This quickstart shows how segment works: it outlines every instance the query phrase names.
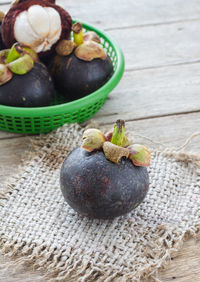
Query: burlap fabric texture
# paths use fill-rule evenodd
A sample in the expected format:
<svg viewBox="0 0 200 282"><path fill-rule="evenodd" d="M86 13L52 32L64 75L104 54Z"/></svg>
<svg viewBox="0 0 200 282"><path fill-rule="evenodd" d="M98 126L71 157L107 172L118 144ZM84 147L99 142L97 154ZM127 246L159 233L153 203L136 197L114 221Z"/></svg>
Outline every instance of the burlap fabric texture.
<svg viewBox="0 0 200 282"><path fill-rule="evenodd" d="M31 159L25 164L21 175L9 188L1 198L0 217L0 237L1 251L6 254L17 256L16 264L29 262L33 267L45 269L47 281L61 280L66 281L105 281L149 281L153 279L157 280L157 270L168 261L173 251L178 250L186 234L197 234L199 230L200 216L200 158L195 155L188 155L165 150L165 152L153 151L151 164L149 168L150 180L150 190L144 202L136 209L124 216L111 220L94 220L83 217L72 210L64 200L59 187L59 175L61 165L67 153L80 144L83 129L76 125L66 125L36 141L37 148Z"/></svg>

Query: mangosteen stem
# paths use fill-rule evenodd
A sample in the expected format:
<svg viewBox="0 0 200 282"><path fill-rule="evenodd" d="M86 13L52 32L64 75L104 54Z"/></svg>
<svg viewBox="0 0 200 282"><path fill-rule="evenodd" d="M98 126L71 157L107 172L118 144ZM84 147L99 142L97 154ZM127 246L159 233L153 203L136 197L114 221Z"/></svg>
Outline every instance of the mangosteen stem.
<svg viewBox="0 0 200 282"><path fill-rule="evenodd" d="M123 120L117 120L114 126L114 128L112 136L111 143L119 146L123 146L125 135L125 121Z"/></svg>
<svg viewBox="0 0 200 282"><path fill-rule="evenodd" d="M72 27L74 42L75 43L78 45L80 45L84 42L83 38L83 34L82 25L80 22L76 22L78 23L75 23Z"/></svg>

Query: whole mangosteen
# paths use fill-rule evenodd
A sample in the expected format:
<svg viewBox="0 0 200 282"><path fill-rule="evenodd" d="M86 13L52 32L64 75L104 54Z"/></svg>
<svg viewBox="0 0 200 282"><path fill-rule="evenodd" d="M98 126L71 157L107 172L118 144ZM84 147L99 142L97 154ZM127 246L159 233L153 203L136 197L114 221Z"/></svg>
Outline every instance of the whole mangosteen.
<svg viewBox="0 0 200 282"><path fill-rule="evenodd" d="M54 93L54 86L50 75L45 65L39 62L37 55L34 51L26 47L22 47L19 43L15 43L12 48L0 51L0 104L4 105L20 107L35 107L48 106L52 101Z"/></svg>
<svg viewBox="0 0 200 282"><path fill-rule="evenodd" d="M16 0L13 4L8 12L5 16L2 23L2 38L6 48L10 48L16 42L29 47L39 54L40 57L47 54L54 49L56 43L61 39L67 39L69 36L71 31L72 21L71 17L68 12L59 6L54 3L56 1L34 0Z"/></svg>
<svg viewBox="0 0 200 282"><path fill-rule="evenodd" d="M113 65L111 60L100 43L100 39L95 32L88 32L83 35L81 23L75 23L72 28L74 36L74 41L66 40L60 41L56 47L57 54L50 65L50 72L53 78L55 85L56 89L68 100L75 100L83 97L93 92L99 88L107 82L111 76L113 72Z"/></svg>
<svg viewBox="0 0 200 282"><path fill-rule="evenodd" d="M142 145L136 144L130 145L130 144L124 133L124 120L118 120L115 125L113 133L107 138L102 132L96 129L89 129L84 132L82 146L75 149L67 156L61 168L60 179L61 190L66 201L73 209L81 214L91 218L110 219L127 213L138 206L144 200L149 188L149 178L146 166L150 165L150 152Z"/></svg>

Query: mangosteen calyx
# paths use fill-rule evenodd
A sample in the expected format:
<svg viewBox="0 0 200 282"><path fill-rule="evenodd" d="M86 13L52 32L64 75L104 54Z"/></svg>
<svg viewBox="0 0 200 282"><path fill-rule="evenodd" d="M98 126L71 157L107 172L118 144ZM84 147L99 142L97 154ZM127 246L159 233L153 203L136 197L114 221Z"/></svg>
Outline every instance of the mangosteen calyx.
<svg viewBox="0 0 200 282"><path fill-rule="evenodd" d="M11 49L8 49L0 51L0 65L1 63L0 72L0 85L2 85L6 83L12 78L13 74L23 75L29 72L34 66L34 62L38 61L37 56L34 51L29 48L25 47L25 48L21 45L19 43L15 43L12 47Z"/></svg>
<svg viewBox="0 0 200 282"><path fill-rule="evenodd" d="M83 36L82 25L79 21L72 26L74 41L78 46L75 50L75 53L76 57L82 60L87 61L91 61L98 58L104 60L106 59L107 55L107 54L104 49L100 43L101 42L99 37L94 31L91 35L91 33L86 33L88 34L84 35Z"/></svg>
<svg viewBox="0 0 200 282"><path fill-rule="evenodd" d="M83 38L84 42L89 41L94 41L100 44L101 42L100 37L96 34L97 33L93 31L89 31L83 34Z"/></svg>
<svg viewBox="0 0 200 282"><path fill-rule="evenodd" d="M85 131L83 135L82 148L87 151L90 152L97 150L103 150L106 158L112 162L118 164L121 158L124 157L130 159L135 166L149 166L150 164L151 155L148 149L144 145L136 144L132 144L131 146L129 141L125 134L125 120L117 120L114 126L114 129L112 133L109 133L109 137L104 135L100 130L94 129L89 129Z"/></svg>
<svg viewBox="0 0 200 282"><path fill-rule="evenodd" d="M77 46L78 45L74 42L70 40L66 40L64 39L62 40L57 44L56 49L55 48L57 54L61 56L67 56L71 54Z"/></svg>
<svg viewBox="0 0 200 282"><path fill-rule="evenodd" d="M108 142L104 142L103 147L103 151L105 155L106 158L111 161L117 164L118 164L122 157L124 157L128 158L129 156L129 150L126 148L121 147L116 145L112 143L107 141Z"/></svg>
<svg viewBox="0 0 200 282"><path fill-rule="evenodd" d="M70 54L74 51L75 56L80 59L84 61L91 61L98 58L102 60L104 60L107 58L107 54L104 49L100 43L101 43L99 36L96 33L91 31L84 34L83 35L82 25L80 22L76 22L72 27L73 35L73 41L69 40L61 40L58 44L56 48L56 53L61 56L66 56Z"/></svg>
<svg viewBox="0 0 200 282"><path fill-rule="evenodd" d="M82 148L87 151L90 152L94 151L95 150L101 149L103 145L106 140L104 135L100 130L96 129L92 128L94 129L87 129L84 133L82 137L83 142L82 143Z"/></svg>

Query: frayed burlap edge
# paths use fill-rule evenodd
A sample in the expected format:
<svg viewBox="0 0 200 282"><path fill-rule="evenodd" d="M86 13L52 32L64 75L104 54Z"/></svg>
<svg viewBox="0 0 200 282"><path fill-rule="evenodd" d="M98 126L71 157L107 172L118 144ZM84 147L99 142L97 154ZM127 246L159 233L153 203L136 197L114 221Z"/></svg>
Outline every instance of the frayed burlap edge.
<svg viewBox="0 0 200 282"><path fill-rule="evenodd" d="M114 273L110 272L110 275L106 274L96 266L92 265L88 263L84 265L81 258L75 261L73 257L69 256L64 263L59 260L62 255L62 250L58 256L54 257L54 251L48 251L42 246L37 246L34 244L27 245L25 241L20 244L13 242L9 242L4 239L0 238L0 252L4 255L12 259L11 263L1 264L0 267L5 269L5 272L8 268L17 269L24 266L43 271L45 271L45 274L42 279L49 281L68 281L72 282L79 281L95 281L89 277L96 277L96 281L103 281L107 282L112 281L156 281L160 281L158 278L158 270L167 266L170 261L172 255L180 249L186 239L200 235L200 222L192 228L185 230L178 229L178 230L167 224L163 224L159 226L159 241L155 243L154 248L159 250L167 243L166 238L169 228L173 236L173 247L169 249L163 249L162 256L155 262L148 265L145 269L140 268L137 276L138 278L133 280L135 273L127 273L127 276L120 277L121 272L119 271ZM200 135L199 131L187 139L183 146L176 148L166 148L157 150L153 149L151 150L165 157L173 158L177 161L186 163L196 167L198 176L200 181L200 155L197 153L189 153L183 151L193 138ZM26 158L20 166L18 175L12 178L11 178L4 191L0 193L0 206L4 204L2 200L8 199L10 194L15 190L15 183L20 177L23 171L23 168L35 155L40 154L40 149L44 146L45 142L46 136L43 135L30 138L31 147L26 154ZM90 274L86 273L86 269L91 268ZM155 144L157 143L146 137L142 136ZM52 143L54 139L52 135ZM121 280L117 280L118 277Z"/></svg>

